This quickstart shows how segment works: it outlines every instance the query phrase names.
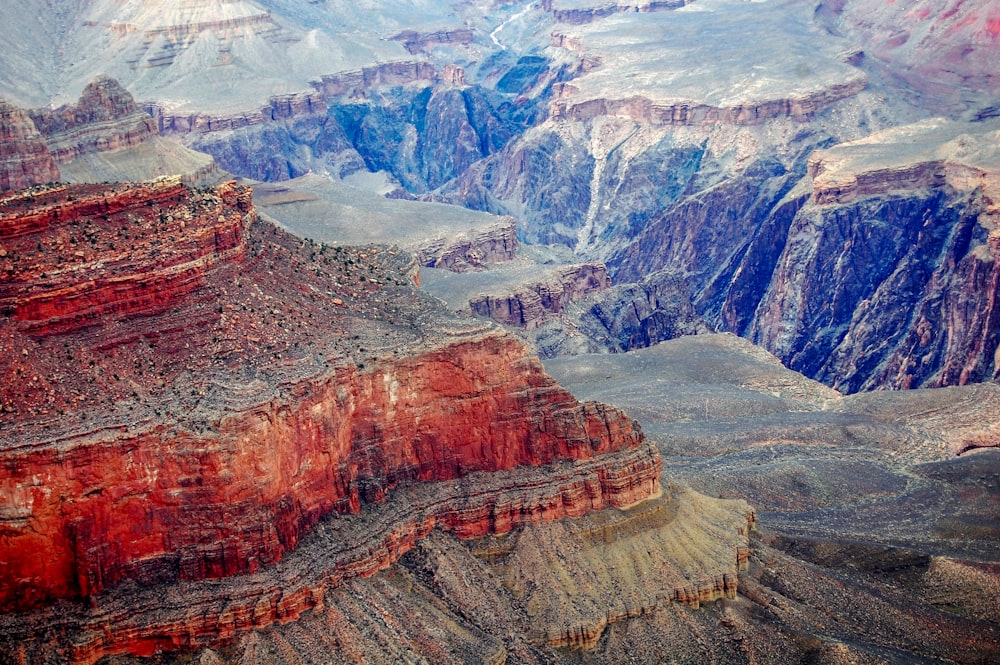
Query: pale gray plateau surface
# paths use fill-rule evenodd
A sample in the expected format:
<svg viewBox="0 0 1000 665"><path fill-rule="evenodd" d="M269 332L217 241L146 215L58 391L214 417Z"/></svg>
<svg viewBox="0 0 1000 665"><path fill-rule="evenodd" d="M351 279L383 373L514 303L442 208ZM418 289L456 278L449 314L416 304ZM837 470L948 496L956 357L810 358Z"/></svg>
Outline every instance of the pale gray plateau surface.
<svg viewBox="0 0 1000 665"><path fill-rule="evenodd" d="M994 448L969 448L958 458L953 453L994 429L1000 391L994 386L863 394L847 397L787 370L768 354L729 334L680 338L626 354L585 355L546 361L546 369L579 398L608 401L633 413L664 455L665 478L711 496L747 499L758 511L756 568L751 564L750 589L760 584L819 611L825 601L812 595L817 588L778 569L780 558L792 556L819 578L832 575L843 588L909 596L909 603L992 618L980 628L995 641L998 629L993 604L966 592L951 596L932 580L941 567L997 573L1000 528L1000 453ZM884 652L876 662L920 662L919 656ZM873 638L879 632L856 629L850 640ZM855 612L871 601L858 592Z"/></svg>

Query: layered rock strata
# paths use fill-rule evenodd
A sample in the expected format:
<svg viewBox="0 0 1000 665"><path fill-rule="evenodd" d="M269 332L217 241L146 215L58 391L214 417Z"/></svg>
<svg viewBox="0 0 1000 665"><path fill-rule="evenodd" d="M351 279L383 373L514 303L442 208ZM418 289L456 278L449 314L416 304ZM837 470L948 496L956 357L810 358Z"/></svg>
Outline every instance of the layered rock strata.
<svg viewBox="0 0 1000 665"><path fill-rule="evenodd" d="M561 2L557 0L547 0L542 3L544 8L552 12L554 18L558 23L583 24L617 13L649 12L682 8L693 0L645 0L641 2L611 2L595 3Z"/></svg>
<svg viewBox="0 0 1000 665"><path fill-rule="evenodd" d="M272 96L266 105L258 109L227 113L217 113L193 111L174 112L166 105L159 103L147 103L146 112L151 116L161 134L167 136L182 136L194 133L221 132L308 116L324 116L327 112L327 105L324 97L317 93L308 91L300 93Z"/></svg>
<svg viewBox="0 0 1000 665"><path fill-rule="evenodd" d="M815 151L809 158L808 172L812 185L812 201L818 204L847 204L862 198L890 194L896 191L949 188L959 192L981 189L986 200L992 207L988 214L1000 214L1000 159L995 148L1000 136L996 123L968 124L935 118L874 133L860 140L842 143L828 149Z"/></svg>
<svg viewBox="0 0 1000 665"><path fill-rule="evenodd" d="M409 53L414 54L425 52L442 45L466 45L472 43L475 33L469 29L451 29L426 33L418 32L414 30L406 30L396 35L392 39L401 42Z"/></svg>
<svg viewBox="0 0 1000 665"><path fill-rule="evenodd" d="M844 389L958 385L997 378L995 354L1000 338L1000 323L995 298L1000 278L997 257L1000 246L1000 163L996 148L997 127L989 123L957 123L936 119L880 132L866 139L815 152L809 160L811 195L794 216L783 253L753 322L753 338L794 366ZM804 339L806 330L838 329L831 338ZM827 312L805 303L819 298L833 303Z"/></svg>
<svg viewBox="0 0 1000 665"><path fill-rule="evenodd" d="M620 412L596 403L580 404L550 379L523 344L487 325L454 318L413 290L414 263L402 254L379 248L335 248L293 238L256 218L248 189L231 184L196 192L170 180L98 191L96 187L59 187L6 197L3 269L14 277L2 295L0 424L3 434L0 492L11 499L0 513L0 605L11 614L3 638L10 649L70 650L73 661L90 663L108 653L144 653L223 640L245 629L288 620L320 603L324 586L387 566L437 523L465 538L508 531L520 524L578 515L597 508L632 505L659 492L660 460L634 423ZM129 588L180 582L179 610L161 611L162 593L137 604ZM292 554L310 538L320 538L329 566ZM89 601L90 609L55 612L43 608L56 601ZM321 535L346 522L367 538Z"/></svg>
<svg viewBox="0 0 1000 665"><path fill-rule="evenodd" d="M854 66L859 58L857 47L828 35L818 36L807 11L723 1L699 4L699 12L664 12L640 16L634 12L618 13L614 5L604 6L610 16L594 23L573 28L558 28L551 36L556 57L578 63L580 75L556 88L551 110L553 117L581 121L603 116L619 116L658 126L712 126L720 124L755 125L777 118L804 120L844 99L855 96L868 86L867 75ZM752 50L746 50L728 36L750 25L759 37ZM803 57L802 43L811 43L809 59ZM728 63L725 67L713 67L712 62ZM707 78L714 82L710 87L703 84Z"/></svg>
<svg viewBox="0 0 1000 665"><path fill-rule="evenodd" d="M562 267L545 275L541 281L522 285L514 288L512 293L503 295L483 295L469 301L469 307L474 314L492 319L502 324L529 329L537 328L547 315L558 314L570 303L596 292L607 290L611 283L604 265L595 262Z"/></svg>
<svg viewBox="0 0 1000 665"><path fill-rule="evenodd" d="M77 104L64 106L54 110L36 109L28 111L35 125L43 136L54 159L60 163L67 163L88 152L106 152L139 145L155 133L153 121L148 115L137 108L131 95L114 79L101 75L85 87Z"/></svg>
<svg viewBox="0 0 1000 665"><path fill-rule="evenodd" d="M161 179L139 186L124 185L111 190L102 185L64 186L12 194L2 199L0 240L5 250L0 266L7 276L0 288L0 308L20 330L36 338L72 332L104 323L109 317L124 319L154 315L173 306L203 282L206 275L232 261L242 261L246 251L246 233L252 206L249 191L229 183L210 193L191 194L178 177ZM157 209L156 217L145 224L135 224L135 212L143 207ZM218 217L204 224L204 209L219 209ZM175 242L164 240L175 233Z"/></svg>
<svg viewBox="0 0 1000 665"><path fill-rule="evenodd" d="M512 218L506 217L500 222L482 229L467 233L461 233L449 238L436 238L425 241L410 249L419 263L426 267L441 268L454 272L463 272L483 269L486 265L511 261L515 258L518 244L516 233L516 224Z"/></svg>
<svg viewBox="0 0 1000 665"><path fill-rule="evenodd" d="M855 96L867 86L867 80L860 75L851 80L798 96L717 106L692 100L656 100L640 96L619 99L607 98L579 100L580 88L571 84L559 84L552 108L553 117L581 121L603 116L623 117L657 126L682 126L709 127L717 124L750 125L761 124L774 118L789 118L803 120L843 99Z"/></svg>
<svg viewBox="0 0 1000 665"><path fill-rule="evenodd" d="M23 188L42 183L57 181L60 176L58 166L52 156L44 139L32 121L30 116L23 110L0 99L0 191Z"/></svg>
<svg viewBox="0 0 1000 665"><path fill-rule="evenodd" d="M318 91L327 97L338 97L346 95L364 95L366 91L381 85L400 85L417 81L433 81L438 79L437 69L432 63L421 61L391 62L374 65L354 71L325 75L312 84Z"/></svg>
<svg viewBox="0 0 1000 665"><path fill-rule="evenodd" d="M298 37L283 29L272 20L270 12L244 0L224 0L220 1L190 0L179 7L161 6L167 3L147 2L111 22L108 28L118 39L141 33L141 38L129 55L128 63L134 67L149 68L168 67L206 33L211 34L218 45L218 61L224 64L231 55L227 47L233 39L252 35L274 43L297 41Z"/></svg>
<svg viewBox="0 0 1000 665"><path fill-rule="evenodd" d="M390 501L364 506L359 514L346 514L323 520L283 561L246 575L146 589L128 585L98 596L92 607L62 608L13 617L0 630L0 645L16 654L19 647L28 660L65 648L72 663L94 663L106 655L126 653L140 655L223 644L244 632L293 621L309 611L322 611L327 596L347 579L369 576L385 569L437 526L466 538L506 533L516 527L567 517L578 517L592 510L628 504L658 491L658 485L647 480L660 470L657 452L647 443L607 460L565 461L547 467L474 473L457 480L409 485L396 491ZM706 557L706 567L717 565Z"/></svg>
<svg viewBox="0 0 1000 665"><path fill-rule="evenodd" d="M0 192L61 180L80 182L142 180L166 175L181 174L188 183L218 183L223 177L211 157L161 139L154 120L137 107L132 96L114 79L100 75L85 87L78 102L53 109L41 108L24 111L3 102L0 111Z"/></svg>
<svg viewBox="0 0 1000 665"><path fill-rule="evenodd" d="M579 520L540 525L513 537L508 551L497 538L485 544L479 555L490 559L510 591L525 607L535 623L527 638L534 643L559 648L590 649L596 646L608 625L649 614L674 602L694 607L724 598L736 599L738 571L746 569L749 553L749 535L757 516L744 501L717 501L677 487L669 487L664 496L627 511L607 511L590 515Z"/></svg>

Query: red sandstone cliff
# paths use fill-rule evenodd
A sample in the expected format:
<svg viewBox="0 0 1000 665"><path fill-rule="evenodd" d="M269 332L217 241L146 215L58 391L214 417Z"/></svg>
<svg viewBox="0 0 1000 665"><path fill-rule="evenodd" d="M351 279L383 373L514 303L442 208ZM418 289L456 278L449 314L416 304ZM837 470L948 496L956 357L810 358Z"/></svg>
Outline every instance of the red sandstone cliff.
<svg viewBox="0 0 1000 665"><path fill-rule="evenodd" d="M321 602L323 588L349 576L369 574L393 562L436 523L464 537L506 532L518 524L581 514L591 509L632 504L659 492L660 461L632 421L610 406L579 403L547 376L523 344L483 324L454 318L413 290L413 260L376 248L332 248L298 240L256 220L247 189L231 184L198 192L167 180L136 185L59 187L9 195L0 201L3 285L0 334L0 605L10 614L0 645L34 644L32 654L76 644L70 660L90 663L109 653L147 654L157 649L216 642L248 628L289 619ZM230 588L228 618L191 600L180 614L121 604L120 582L133 579L143 585L226 578L247 575ZM361 527L329 556L325 568L305 570L291 557L307 534L330 514L360 512ZM256 587L253 579L287 559L289 580L271 611L259 611L268 584ZM89 600L91 607L53 617L46 605L58 600ZM39 624L63 623L63 636L51 644L33 634ZM392 493L427 486L430 494L393 508ZM369 505L386 505L374 523Z"/></svg>

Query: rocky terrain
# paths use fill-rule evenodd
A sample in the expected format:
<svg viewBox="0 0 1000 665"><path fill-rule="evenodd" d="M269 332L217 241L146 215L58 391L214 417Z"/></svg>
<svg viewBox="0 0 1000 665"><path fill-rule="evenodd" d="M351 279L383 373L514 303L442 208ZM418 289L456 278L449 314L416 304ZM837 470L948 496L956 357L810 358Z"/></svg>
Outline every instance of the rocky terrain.
<svg viewBox="0 0 1000 665"><path fill-rule="evenodd" d="M984 663L997 661L997 346L998 30L994 3L743 0L507 2L220 0L48 2L0 5L0 272L0 661L124 664L398 662ZM240 180L224 184L216 163Z"/></svg>
<svg viewBox="0 0 1000 665"><path fill-rule="evenodd" d="M175 178L138 184L37 186L2 198L2 358L3 497L0 602L5 610L0 639L14 661L33 662L60 654L71 662L89 663L111 654L149 655L158 651L225 645L246 632L323 608L326 590L390 566L436 526L464 539L507 534L526 525L599 512L595 529L613 529L617 519L646 521L644 501L662 496L654 525L694 530L704 557L658 555L663 592L625 606L623 617L672 601L694 603L734 594L753 511L745 504L661 491L660 458L629 417L600 403L579 403L547 376L524 344L489 325L451 315L414 290L415 266L410 256L382 246L335 247L293 237L256 217L249 189L230 182L213 189L192 190ZM605 595L595 586L593 607L576 617L549 610L522 639L525 645L571 645L596 639L612 616L600 609ZM690 518L674 512L694 500L712 508ZM629 546L621 560L642 554Z"/></svg>
<svg viewBox="0 0 1000 665"><path fill-rule="evenodd" d="M0 190L16 189L62 180L72 182L93 182L149 179L160 176L181 175L190 183L205 184L219 181L223 176L211 157L162 139L152 118L137 107L133 98L117 81L100 75L85 87L78 102L53 109L44 108L23 110L3 101L0 122L1 149L0 160Z"/></svg>
<svg viewBox="0 0 1000 665"><path fill-rule="evenodd" d="M419 265L457 272L478 271L489 265L509 262L516 257L518 244L514 219L445 205L387 198L374 191L335 182L312 174L280 183L262 183L254 190L261 212L298 235L325 242L355 244L392 243L412 254ZM387 189L386 183L375 178L372 187Z"/></svg>
<svg viewBox="0 0 1000 665"><path fill-rule="evenodd" d="M546 368L581 399L601 399L634 413L663 454L666 476L711 496L746 499L757 509L757 527L752 542L749 573L741 576L739 601L722 603L704 619L726 635L707 640L688 661L747 662L990 662L1000 650L1000 628L990 590L999 582L995 546L997 534L997 424L994 415L1000 392L992 383L943 389L867 393L845 396L782 367L775 357L732 335L698 335L623 354L583 355L546 361ZM656 616L650 621L636 621L633 629L609 632L590 662L611 662L627 653L639 653L678 629L677 619ZM635 660L658 663L656 654Z"/></svg>

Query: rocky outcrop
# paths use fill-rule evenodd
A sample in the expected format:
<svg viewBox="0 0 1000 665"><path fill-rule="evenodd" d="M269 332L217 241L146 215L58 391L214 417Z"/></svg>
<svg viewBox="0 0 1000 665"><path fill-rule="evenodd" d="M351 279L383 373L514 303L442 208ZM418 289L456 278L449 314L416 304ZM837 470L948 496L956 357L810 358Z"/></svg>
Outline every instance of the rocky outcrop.
<svg viewBox="0 0 1000 665"><path fill-rule="evenodd" d="M327 104L322 95L312 92L271 96L267 105L260 108L242 112L220 114L204 112L186 112L174 113L169 108L157 103L146 104L146 111L153 119L160 133L166 136L183 136L193 133L221 132L308 116L324 116L327 111Z"/></svg>
<svg viewBox="0 0 1000 665"><path fill-rule="evenodd" d="M651 275L637 283L618 285L599 295L579 317L579 330L597 343L600 348L623 351L654 346L659 342L706 331L707 327L695 311L690 294L683 278L668 272L659 272Z"/></svg>
<svg viewBox="0 0 1000 665"><path fill-rule="evenodd" d="M282 28L272 20L270 12L244 0L224 0L217 2L194 0L176 9L156 11L143 7L119 15L108 27L112 35L120 39L142 34L128 54L128 63L134 67L149 68L168 67L206 33L211 34L218 47L217 64L231 63L231 40L249 35L262 38L272 43L298 42L297 36Z"/></svg>
<svg viewBox="0 0 1000 665"><path fill-rule="evenodd" d="M848 204L860 198L891 194L896 191L949 188L959 191L970 191L980 188L990 205L995 207L991 214L1000 213L1000 164L994 147L1000 134L994 123L972 124L951 122L937 118L874 133L861 140L839 144L829 149L816 151L809 158L808 173L812 182L812 200L818 204Z"/></svg>
<svg viewBox="0 0 1000 665"><path fill-rule="evenodd" d="M247 189L232 184L196 192L172 180L100 190L92 186L32 191L5 199L4 269L15 277L4 292L0 352L8 359L0 392L1 492L11 499L0 512L0 605L17 616L3 629L5 644L71 650L73 661L89 663L109 653L148 654L157 649L215 643L250 628L291 619L322 602L323 589L349 576L369 574L393 562L435 524L466 538L506 532L521 524L583 514L597 508L632 505L659 492L660 460L631 419L605 405L578 402L548 377L523 344L489 326L452 317L412 288L413 262L403 255L372 248L329 248L293 238L256 220ZM138 603L128 580L143 586L185 582L177 593L198 592L164 613L160 591ZM46 606L57 600L87 600L91 608L59 613L60 637L27 637L54 619ZM328 566L296 551L310 538L318 538ZM75 244L84 246L69 266L54 253ZM355 530L331 536L343 523Z"/></svg>
<svg viewBox="0 0 1000 665"><path fill-rule="evenodd" d="M469 307L474 314L490 318L506 325L529 329L537 328L547 315L560 313L568 304L596 292L606 290L610 287L610 279L603 264L587 263L573 266L564 266L548 274L540 281L515 287L512 293L504 295L484 295L469 301Z"/></svg>
<svg viewBox="0 0 1000 665"><path fill-rule="evenodd" d="M76 105L69 105L54 110L36 109L29 111L33 121L45 139L53 158L60 163L67 163L85 153L111 151L139 145L155 133L153 122L148 115L137 108L131 95L114 79L102 76L87 85Z"/></svg>
<svg viewBox="0 0 1000 665"><path fill-rule="evenodd" d="M422 33L412 30L406 30L396 35L391 39L401 42L410 54L427 52L440 45L466 45L472 43L475 33L470 29L453 29L449 30L442 30L429 33Z"/></svg>
<svg viewBox="0 0 1000 665"><path fill-rule="evenodd" d="M738 572L746 569L749 552L749 535L757 516L743 501L720 501L670 486L662 497L625 511L594 513L575 521L540 525L517 536L504 552L501 539L493 539L480 555L489 557L510 591L526 608L533 622L527 638L534 643L558 648L593 649L609 626L679 603L696 609L703 603L736 598ZM698 552L689 558L683 552Z"/></svg>
<svg viewBox="0 0 1000 665"><path fill-rule="evenodd" d="M463 272L483 269L486 265L511 261L515 258L517 250L516 224L513 218L507 217L501 223L448 238L439 238L422 242L411 250L420 266L446 269L452 272Z"/></svg>
<svg viewBox="0 0 1000 665"><path fill-rule="evenodd" d="M657 489L648 480L660 471L657 454L648 443L616 456L614 462L592 460L532 469L471 474L461 480L411 485L395 491L389 501L364 507L360 514L340 516L324 521L280 562L249 575L187 583L169 589L165 599L161 588L144 590L126 587L99 597L94 608L79 607L61 615L45 612L20 616L0 630L0 645L20 641L26 654L38 655L66 645L66 637L53 639L37 628L41 624L68 633L70 663L92 663L107 655L126 653L138 655L222 644L247 631L294 621L310 611L320 611L334 590L352 577L367 577L389 566L437 526L466 538L506 533L519 526L572 517L611 505L626 506L632 497L646 498Z"/></svg>
<svg viewBox="0 0 1000 665"><path fill-rule="evenodd" d="M364 96L367 90L383 85L400 85L417 81L433 81L438 79L438 72L432 63L421 61L389 62L371 66L355 71L325 75L313 84L319 92L327 97L354 96Z"/></svg>
<svg viewBox="0 0 1000 665"><path fill-rule="evenodd" d="M151 117L137 108L131 95L115 80L101 76L86 86L78 102L53 109L40 108L24 111L5 104L0 112L0 131L5 137L0 144L0 172L4 174L0 190L13 189L62 180L73 182L101 182L151 179L162 176L179 174L186 182L200 185L219 182L224 178L211 157L161 139Z"/></svg>
<svg viewBox="0 0 1000 665"><path fill-rule="evenodd" d="M152 315L171 307L203 282L207 273L246 254L246 230L253 217L249 191L230 183L214 191L191 195L178 176L140 185L59 187L10 195L0 202L0 240L6 252L0 260L0 270L7 276L0 288L0 309L26 333L40 338L100 324L108 318L125 319ZM157 210L139 224L135 212L140 206ZM163 240L175 233L175 243Z"/></svg>
<svg viewBox="0 0 1000 665"><path fill-rule="evenodd" d="M597 3L589 7L561 7L561 3L557 0L547 3L547 8L551 11L554 18L558 23L583 24L617 13L630 12L650 12L682 8L693 0L645 0L641 2L611 2ZM570 3L577 6L582 3Z"/></svg>
<svg viewBox="0 0 1000 665"><path fill-rule="evenodd" d="M35 185L59 180L59 169L44 139L26 112L7 102L0 100L0 191L29 187Z"/></svg>
<svg viewBox="0 0 1000 665"><path fill-rule="evenodd" d="M998 166L994 127L932 120L872 135L867 139L816 152L810 160L812 201L796 214L784 252L753 325L753 337L798 369L848 391L888 386L895 388L954 385L997 378L994 357L1000 335L995 300L997 280ZM803 334L807 329L828 331L825 335ZM817 308L819 298L831 305Z"/></svg>
<svg viewBox="0 0 1000 665"><path fill-rule="evenodd" d="M581 121L606 116L623 117L657 126L711 126L719 124L748 125L762 124L768 120L779 118L805 119L843 99L855 96L867 87L866 77L859 75L850 80L799 96L743 103L730 106L717 106L689 101L663 102L639 96L620 99L609 98L577 99L579 88L569 83L558 85L551 111L553 117Z"/></svg>

